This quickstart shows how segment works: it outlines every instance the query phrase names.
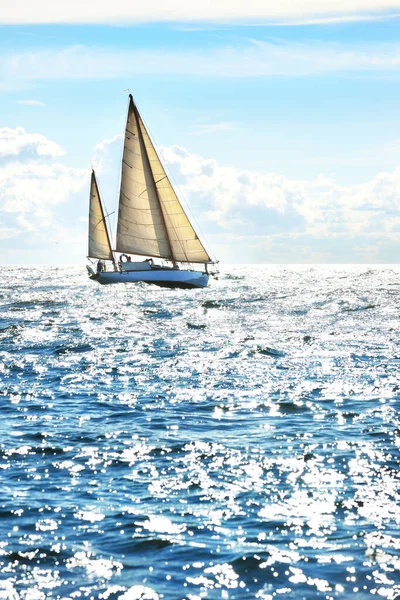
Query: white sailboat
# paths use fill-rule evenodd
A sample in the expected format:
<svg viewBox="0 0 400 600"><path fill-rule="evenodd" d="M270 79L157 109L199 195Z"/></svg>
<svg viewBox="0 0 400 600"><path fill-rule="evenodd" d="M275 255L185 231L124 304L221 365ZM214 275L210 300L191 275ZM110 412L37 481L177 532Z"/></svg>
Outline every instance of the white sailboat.
<svg viewBox="0 0 400 600"><path fill-rule="evenodd" d="M104 284L140 281L166 287L201 288L208 285L211 265L215 265L193 228L170 182L131 95L129 95L129 104L124 144L115 249L113 251L94 170L91 179L89 215L89 242L88 259L98 259L96 272L91 266L87 266L90 278ZM146 260L137 260L144 255Z"/></svg>

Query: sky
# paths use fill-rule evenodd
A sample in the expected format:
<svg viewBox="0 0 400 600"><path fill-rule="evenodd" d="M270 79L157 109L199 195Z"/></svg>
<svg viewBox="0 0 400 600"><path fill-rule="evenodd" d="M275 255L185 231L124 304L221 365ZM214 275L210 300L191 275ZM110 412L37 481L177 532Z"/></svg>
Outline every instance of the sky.
<svg viewBox="0 0 400 600"><path fill-rule="evenodd" d="M111 226L115 228L123 134L130 90L185 206L192 215L209 250L222 263L398 263L400 245L400 0L291 0L213 1L151 0L141 4L125 0L73 0L49 3L45 0L0 0L0 262L4 264L84 264L86 259L90 170L95 168Z"/></svg>

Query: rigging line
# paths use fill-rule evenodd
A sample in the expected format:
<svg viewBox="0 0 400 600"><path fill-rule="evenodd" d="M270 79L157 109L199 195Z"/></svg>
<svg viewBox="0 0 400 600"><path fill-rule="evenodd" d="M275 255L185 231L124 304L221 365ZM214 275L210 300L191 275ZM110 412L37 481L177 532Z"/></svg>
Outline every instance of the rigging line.
<svg viewBox="0 0 400 600"><path fill-rule="evenodd" d="M217 262L214 254L209 251L210 246L200 226L194 216L192 211L191 211L190 207L186 201L181 189L174 176L170 169L167 167L167 163L160 147L157 147L157 151L161 157L163 162L162 165L168 177L173 181L175 189L178 190L180 198L178 196L178 199L182 198L189 213L193 220L201 235L200 243L202 244L202 239L206 240L207 246L206 251L209 256L213 255L213 261ZM154 137L151 132L144 120L142 114L141 116L142 120L148 132L149 137L155 146L153 141Z"/></svg>
<svg viewBox="0 0 400 600"><path fill-rule="evenodd" d="M96 229L100 224L100 223L104 223L104 218L102 217L95 225L93 229L94 232ZM92 239L95 239L90 236L88 236Z"/></svg>

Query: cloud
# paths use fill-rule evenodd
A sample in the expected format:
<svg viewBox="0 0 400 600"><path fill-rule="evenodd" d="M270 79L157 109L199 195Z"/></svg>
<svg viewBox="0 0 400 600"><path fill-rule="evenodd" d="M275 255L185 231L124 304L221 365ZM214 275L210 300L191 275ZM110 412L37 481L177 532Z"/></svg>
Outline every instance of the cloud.
<svg viewBox="0 0 400 600"><path fill-rule="evenodd" d="M141 74L151 75L166 74L212 77L237 78L279 76L312 76L329 73L344 72L383 73L400 73L400 43L358 43L354 45L321 41L297 42L278 41L268 42L252 39L239 46L220 46L187 50L183 51L166 49L148 50L123 50L86 46L32 50L13 54L7 52L0 56L0 69L2 73L2 84L5 89L19 89L22 84L29 85L36 81L51 80L109 79L128 78Z"/></svg>
<svg viewBox="0 0 400 600"><path fill-rule="evenodd" d="M3 239L9 239L13 238L17 236L19 232L19 230L15 228L5 227L3 227L0 223L0 240Z"/></svg>
<svg viewBox="0 0 400 600"><path fill-rule="evenodd" d="M89 195L90 169L83 167L71 167L60 162L60 156L65 154L57 143L40 134L27 132L20 126L15 129L7 128L0 129L0 147L3 151L0 155L0 239L3 262L18 263L23 262L50 263L82 263L85 259L87 244L88 203ZM99 143L95 148L92 162L105 178L110 171L106 168L110 160L110 150L119 155L118 146L121 136L117 135ZM114 197L117 183L111 189Z"/></svg>
<svg viewBox="0 0 400 600"><path fill-rule="evenodd" d="M31 99L28 99L24 100L20 100L19 99L18 104L32 106L46 106L46 104L44 102L36 100Z"/></svg>
<svg viewBox="0 0 400 600"><path fill-rule="evenodd" d="M35 23L114 23L123 24L127 23L163 21L176 22L215 22L273 20L325 16L361 15L392 11L400 8L400 0L354 0L350 3L346 0L282 0L278 3L274 0L255 0L245 3L241 0L205 0L201 2L188 2L184 0L147 0L147 2L133 2L129 0L115 0L111 2L104 0L71 0L63 4L62 11L56 2L49 3L48 0L15 0L6 4L0 13L0 23L8 24Z"/></svg>
<svg viewBox="0 0 400 600"><path fill-rule="evenodd" d="M226 262L396 262L400 247L400 167L391 172L379 173L369 181L355 185L341 185L333 179L322 175L312 180L289 179L273 173L243 170L221 164L214 159L200 156L180 146L170 146L159 150L180 196L186 199L217 257ZM44 154L28 155L9 153L0 159L0 238L12 242L16 257L22 248L40 250L54 248L46 260L53 261L55 244L60 248L60 260L68 261L69 257L83 258L86 247L86 208L89 173L87 168L70 168ZM101 170L101 184L109 187L105 198L115 197L118 185L116 175L119 171L121 135L99 142L95 149L94 160ZM55 143L42 136L28 133L18 127L19 135L39 137L43 145Z"/></svg>
<svg viewBox="0 0 400 600"><path fill-rule="evenodd" d="M385 21L393 19L397 19L400 17L400 13L396 12L384 12L380 14L375 12L368 14L364 14L360 11L355 14L344 15L336 14L338 15L320 16L310 16L303 18L299 17L295 18L287 18L281 21L278 20L274 22L274 25L279 26L288 26L317 25L336 24L379 21Z"/></svg>
<svg viewBox="0 0 400 600"><path fill-rule="evenodd" d="M112 164L109 154L116 142L120 143L123 138L123 134L117 134L111 138L105 139L95 146L94 153L91 163L93 168L96 172L100 172L110 164Z"/></svg>
<svg viewBox="0 0 400 600"><path fill-rule="evenodd" d="M65 154L59 145L40 134L27 132L22 126L13 129L5 127L0 129L0 239L19 239L22 245L45 246L64 226L59 221L65 218L59 211L59 207L81 192L88 182L88 169L68 167L53 160Z"/></svg>
<svg viewBox="0 0 400 600"><path fill-rule="evenodd" d="M47 220L47 215L50 208L67 200L71 194L78 193L87 180L87 170L70 168L58 163L46 164L33 160L25 163L15 162L0 166L0 186L2 190L0 207L3 213L29 214L41 217L42 223Z"/></svg>
<svg viewBox="0 0 400 600"><path fill-rule="evenodd" d="M367 183L344 186L322 175L314 180L291 180L273 173L263 173L240 170L220 165L217 161L196 155L178 146L161 149L162 155L180 183L181 189L203 221L215 223L221 230L237 235L243 234L255 236L310 235L324 239L335 239L343 235L375 234L400 235L400 167L389 173L380 173Z"/></svg>
<svg viewBox="0 0 400 600"><path fill-rule="evenodd" d="M18 127L15 129L4 127L0 129L0 157L13 156L17 156L26 153L33 156L48 157L57 157L66 154L59 145L47 139L42 135L34 133L33 134L27 133L23 127Z"/></svg>

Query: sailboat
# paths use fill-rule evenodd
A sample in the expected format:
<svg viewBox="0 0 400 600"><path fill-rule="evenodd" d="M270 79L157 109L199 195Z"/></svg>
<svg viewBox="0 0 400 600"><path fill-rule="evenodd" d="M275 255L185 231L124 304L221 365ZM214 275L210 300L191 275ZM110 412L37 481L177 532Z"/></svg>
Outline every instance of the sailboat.
<svg viewBox="0 0 400 600"><path fill-rule="evenodd" d="M132 96L130 94L122 161L115 250L113 248L95 174L92 170L90 193L88 259L98 259L96 271L91 265L87 266L90 278L102 284L126 282L144 282L166 287L197 288L206 287L216 262L211 259L188 218L166 173Z"/></svg>

